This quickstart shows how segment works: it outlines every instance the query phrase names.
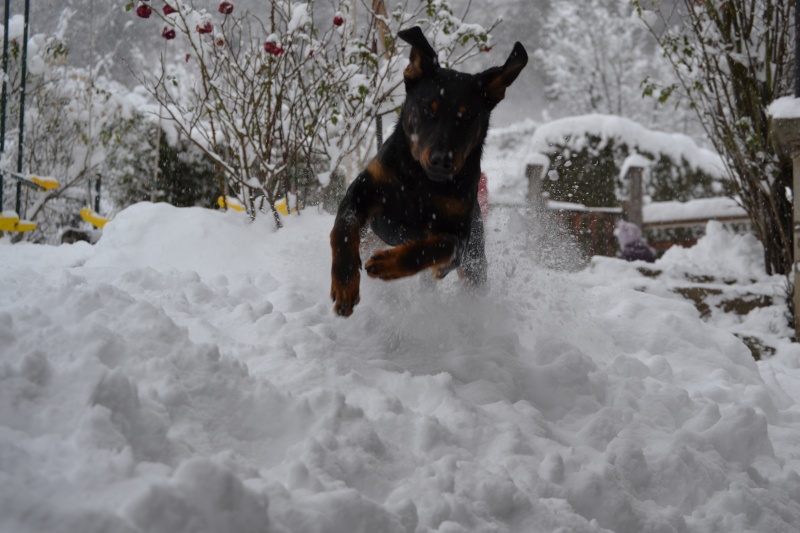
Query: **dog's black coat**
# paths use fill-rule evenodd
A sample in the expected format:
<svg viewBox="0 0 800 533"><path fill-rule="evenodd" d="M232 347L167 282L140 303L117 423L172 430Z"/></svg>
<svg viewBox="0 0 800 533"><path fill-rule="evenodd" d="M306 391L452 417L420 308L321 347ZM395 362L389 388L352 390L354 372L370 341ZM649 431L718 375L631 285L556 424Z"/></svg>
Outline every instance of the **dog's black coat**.
<svg viewBox="0 0 800 533"><path fill-rule="evenodd" d="M521 43L516 43L505 65L473 75L439 67L436 54L418 26L398 33L398 37L411 44L410 64L403 73L407 94L397 126L370 164L349 187L340 205L330 238L333 256L331 296L336 314L349 317L359 300L360 268L359 246L361 228L370 223L374 233L393 248L374 253L366 265L367 275L387 280L409 276L430 267L439 279L458 266L469 283L479 285L486 282L487 259L485 254L483 228L477 196L482 151L492 109L504 98L505 92L527 63L528 57Z"/></svg>

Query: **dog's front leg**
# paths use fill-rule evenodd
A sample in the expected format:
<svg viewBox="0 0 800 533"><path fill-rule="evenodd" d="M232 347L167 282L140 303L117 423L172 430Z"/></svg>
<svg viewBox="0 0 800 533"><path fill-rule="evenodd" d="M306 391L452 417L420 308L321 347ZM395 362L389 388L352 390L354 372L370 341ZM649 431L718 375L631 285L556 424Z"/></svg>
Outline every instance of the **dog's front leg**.
<svg viewBox="0 0 800 533"><path fill-rule="evenodd" d="M389 249L376 252L366 264L365 269L370 277L386 280L392 280L413 275L427 268L433 268L435 275L440 279L456 266L458 239L452 235L433 235L424 239L407 242Z"/></svg>
<svg viewBox="0 0 800 533"><path fill-rule="evenodd" d="M354 307L360 302L359 292L361 260L358 252L360 240L360 225L353 220L340 222L338 218L330 236L332 252L332 276L330 296L334 303L334 312L341 316L351 316Z"/></svg>
<svg viewBox="0 0 800 533"><path fill-rule="evenodd" d="M334 312L341 316L350 316L360 300L359 292L361 261L359 253L360 231L376 208L378 201L372 176L365 171L349 187L339 207L334 225L330 235L330 241L332 252L331 289L330 296L334 303Z"/></svg>

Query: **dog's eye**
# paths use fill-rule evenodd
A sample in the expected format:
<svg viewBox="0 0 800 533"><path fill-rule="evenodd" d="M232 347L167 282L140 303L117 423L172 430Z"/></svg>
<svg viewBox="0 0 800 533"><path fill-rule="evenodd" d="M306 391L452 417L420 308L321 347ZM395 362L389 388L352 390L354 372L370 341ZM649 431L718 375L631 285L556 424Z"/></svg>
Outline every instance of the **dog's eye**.
<svg viewBox="0 0 800 533"><path fill-rule="evenodd" d="M465 120L469 120L472 116L471 112L464 106L460 106L457 117Z"/></svg>
<svg viewBox="0 0 800 533"><path fill-rule="evenodd" d="M435 116L438 110L439 105L437 101L435 100L434 100L425 108L425 112L427 116L431 117Z"/></svg>

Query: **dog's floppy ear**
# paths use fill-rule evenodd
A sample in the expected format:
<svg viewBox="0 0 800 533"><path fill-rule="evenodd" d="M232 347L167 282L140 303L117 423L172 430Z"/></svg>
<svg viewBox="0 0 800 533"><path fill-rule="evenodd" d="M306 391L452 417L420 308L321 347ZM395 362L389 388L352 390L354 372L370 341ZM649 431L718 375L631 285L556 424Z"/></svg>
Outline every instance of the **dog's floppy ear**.
<svg viewBox="0 0 800 533"><path fill-rule="evenodd" d="M528 61L528 56L523 46L517 41L509 57L503 66L490 68L477 76L483 90L485 96L492 107L504 99L506 88L512 84L526 65Z"/></svg>
<svg viewBox="0 0 800 533"><path fill-rule="evenodd" d="M424 75L433 73L439 65L437 54L426 39L420 27L416 26L409 29L403 30L398 32L398 37L412 46L410 57L410 63L404 72L404 77L406 81L414 81L424 76Z"/></svg>

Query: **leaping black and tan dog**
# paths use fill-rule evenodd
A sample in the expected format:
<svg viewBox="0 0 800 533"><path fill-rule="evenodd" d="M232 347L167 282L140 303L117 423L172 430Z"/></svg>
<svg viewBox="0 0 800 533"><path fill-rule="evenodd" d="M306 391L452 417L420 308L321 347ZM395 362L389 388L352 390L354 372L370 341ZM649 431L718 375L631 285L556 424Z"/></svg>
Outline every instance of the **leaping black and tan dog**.
<svg viewBox="0 0 800 533"><path fill-rule="evenodd" d="M331 296L336 314L348 317L359 302L361 260L359 255L360 231L368 223L379 238L392 247L375 253L366 263L365 270L373 278L392 280L413 275L429 267L439 280L456 267L469 284L477 286L486 283L487 260L484 248L484 230L477 198L481 158L491 112L527 63L528 57L523 46L517 42L505 64L474 75L440 67L436 54L418 26L398 33L398 37L411 45L410 63L404 72L406 98L395 130L382 146L378 154L349 187L340 205L330 238L333 258Z"/></svg>

